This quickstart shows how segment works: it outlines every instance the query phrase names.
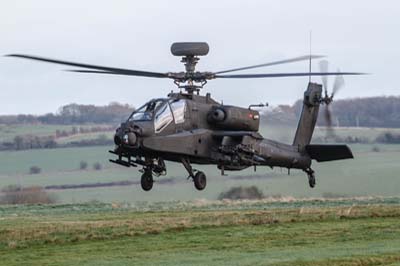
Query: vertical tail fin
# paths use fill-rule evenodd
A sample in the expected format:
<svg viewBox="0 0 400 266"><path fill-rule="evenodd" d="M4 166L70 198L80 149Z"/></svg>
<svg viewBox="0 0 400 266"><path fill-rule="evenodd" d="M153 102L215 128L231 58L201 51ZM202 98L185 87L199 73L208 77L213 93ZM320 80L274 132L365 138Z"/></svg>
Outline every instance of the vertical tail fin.
<svg viewBox="0 0 400 266"><path fill-rule="evenodd" d="M303 106L301 114L295 136L294 140L293 145L302 148L309 144L311 141L318 115L322 90L322 85L310 82L304 94Z"/></svg>

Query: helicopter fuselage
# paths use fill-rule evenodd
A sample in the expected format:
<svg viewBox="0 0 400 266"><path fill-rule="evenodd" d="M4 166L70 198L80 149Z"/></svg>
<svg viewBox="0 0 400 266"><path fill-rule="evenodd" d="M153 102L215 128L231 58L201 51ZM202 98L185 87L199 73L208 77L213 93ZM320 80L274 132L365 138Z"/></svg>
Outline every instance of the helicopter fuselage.
<svg viewBox="0 0 400 266"><path fill-rule="evenodd" d="M109 161L126 166L143 166L142 187L146 190L152 187L152 174L160 175L166 173L166 166L164 161L182 162L189 174L194 179L196 188L201 189L205 188L205 174L199 171L196 175L190 164L214 164L220 169L222 174L226 171L237 171L253 166L283 167L289 169L301 169L308 174L311 188L315 185L314 172L311 168L312 159L319 161L327 161L352 158L352 153L346 145L314 145L310 144L316 122L321 101L322 85L310 82L304 94L303 107L293 144L291 145L264 138L259 132L260 116L259 112L250 108L245 108L220 104L211 98L209 94L202 96L193 94L171 93L166 99L153 99L132 113L128 120L117 129L114 140L116 147L111 153L118 155L118 159ZM204 181L204 185L198 180L196 186L196 178Z"/></svg>
<svg viewBox="0 0 400 266"><path fill-rule="evenodd" d="M115 137L116 148L115 153L130 158L131 161L150 162L160 158L164 160L179 162L186 158L190 163L203 164L214 164L223 170L241 170L248 167L260 165L272 167L276 166L290 168L307 169L311 164L311 159L307 153L294 146L263 138L259 132L260 115L258 111L247 108L223 105L212 99L209 94L205 96L179 93L170 95L165 99L156 99L152 100L136 111L117 130Z"/></svg>

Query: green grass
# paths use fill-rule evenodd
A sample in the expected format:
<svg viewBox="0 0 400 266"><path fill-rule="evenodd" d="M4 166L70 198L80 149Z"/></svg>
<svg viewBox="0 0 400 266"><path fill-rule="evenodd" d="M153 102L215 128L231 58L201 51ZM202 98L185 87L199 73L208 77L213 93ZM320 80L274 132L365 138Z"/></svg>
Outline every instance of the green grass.
<svg viewBox="0 0 400 266"><path fill-rule="evenodd" d="M283 265L397 265L400 261L400 213L399 202L383 204L350 201L329 205L323 202L299 202L300 208L290 204L284 208L264 202L240 203L234 207L222 204L216 210L214 205L198 207L189 204L185 205L173 204L140 207L100 204L4 207L0 208L0 265Z"/></svg>
<svg viewBox="0 0 400 266"><path fill-rule="evenodd" d="M50 136L55 134L57 130L70 132L74 126L79 128L82 127L86 129L94 127L105 127L110 125L99 124L67 125L57 125L35 124L24 124L10 125L0 124L0 142L8 141L12 141L16 135L24 136L22 135L45 136Z"/></svg>
<svg viewBox="0 0 400 266"><path fill-rule="evenodd" d="M0 175L11 175L16 174L23 175L28 173L31 166L34 165L41 167L43 172L48 173L71 171L79 169L79 161L84 160L91 164L95 162L99 162L105 165L108 161L108 149L112 149L112 147L91 147L87 148L73 148L51 149L42 149L18 151L14 151L0 152L0 161L2 165L0 169Z"/></svg>
<svg viewBox="0 0 400 266"><path fill-rule="evenodd" d="M139 186L116 187L50 191L58 198L59 202L83 202L95 200L106 202L168 201L179 200L206 199L215 200L221 192L227 190L233 186L247 186L256 185L268 196L277 195L300 198L309 197L320 197L329 193L335 196L400 196L400 179L398 175L400 168L398 161L400 157L400 145L357 144L350 145L355 156L355 160L349 160L312 164L316 171L317 181L317 186L314 190L308 187L306 175L300 171L292 170L289 177L286 169L260 167L255 174L252 169L238 172L227 172L229 177L222 177L215 166L194 166L205 172L208 178L208 185L206 189L200 192L195 190L192 182L186 179L187 175L185 170L180 164L172 163L167 163L168 172L167 177L175 178L176 182L172 184L160 184L156 182L152 192L143 192ZM109 163L109 159L114 157L107 152L114 147L102 147L70 148L0 152L0 188L12 184L20 184L24 186L39 185L39 186L107 182L126 180L139 181L141 173L135 168L127 168ZM271 127L262 127L264 137L290 139L293 132L287 129ZM362 135L375 135L387 129L343 129L337 130L337 134L348 134L349 130L355 134ZM29 175L29 168L35 165L42 169L42 173L35 175ZM80 161L88 161L89 169L84 171L79 170ZM100 171L93 171L92 166L97 162L101 163L104 168ZM253 176L257 178L237 180L232 177ZM378 147L380 152L373 152L373 147ZM85 136L76 135L73 139ZM165 178L160 176L156 181ZM317 130L316 134L324 134Z"/></svg>
<svg viewBox="0 0 400 266"><path fill-rule="evenodd" d="M66 137L58 138L57 141L58 144L67 144L73 142L78 142L86 140L91 140L101 138L105 138L109 140L112 140L115 133L115 131L109 131L105 132L97 132L78 134Z"/></svg>
<svg viewBox="0 0 400 266"><path fill-rule="evenodd" d="M174 177L177 183L171 184L156 184L151 192L143 192L139 186L133 186L52 191L58 198L60 202L82 202L94 200L100 200L106 202L119 202L189 200L197 198L216 199L220 193L234 186L245 186L256 185L267 195L277 195L299 197L320 197L327 193L348 196L400 196L400 179L397 174L400 170L400 165L397 160L400 156L400 145L379 145L381 152L371 152L373 145L351 145L356 159L333 162L314 164L317 175L317 186L313 190L308 187L306 175L302 172L293 170L288 177L286 169L278 169L261 168L255 173L250 169L244 171L228 173L229 177L222 177L215 166L195 166L208 174L208 185L206 189L200 192L195 190L191 181L186 180L187 174L181 164L168 163L168 177ZM0 187L12 184L20 184L24 186L37 185L43 186L51 185L93 183L125 180L140 181L140 174L137 168L127 168L111 164L107 160L113 156L107 152L110 147L90 147L88 148L77 148L23 151L13 152L0 152ZM42 167L42 173L35 175L28 175L29 167L35 165ZM80 160L88 161L90 169L83 171L78 170ZM100 162L103 166L102 171L95 171L90 168L96 162ZM250 176L254 175L258 178L248 179L232 179L236 176ZM160 177L155 180L160 180L165 177Z"/></svg>

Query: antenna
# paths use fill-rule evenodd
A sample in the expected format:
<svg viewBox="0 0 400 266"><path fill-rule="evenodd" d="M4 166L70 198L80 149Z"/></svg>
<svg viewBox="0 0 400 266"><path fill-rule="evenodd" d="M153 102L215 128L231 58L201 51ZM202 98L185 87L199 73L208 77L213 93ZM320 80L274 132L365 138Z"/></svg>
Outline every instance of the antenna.
<svg viewBox="0 0 400 266"><path fill-rule="evenodd" d="M309 56L310 54L309 61L309 74L310 72L309 78L309 82L311 82L311 78L312 64L312 32L310 29L309 38Z"/></svg>

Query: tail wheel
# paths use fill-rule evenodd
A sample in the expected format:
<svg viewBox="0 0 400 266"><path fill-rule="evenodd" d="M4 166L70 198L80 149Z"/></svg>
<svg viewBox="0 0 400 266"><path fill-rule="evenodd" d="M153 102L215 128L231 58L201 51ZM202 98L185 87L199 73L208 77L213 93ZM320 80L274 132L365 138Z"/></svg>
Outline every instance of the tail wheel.
<svg viewBox="0 0 400 266"><path fill-rule="evenodd" d="M146 171L142 174L141 181L141 185L143 190L146 191L150 191L152 189L153 185L153 178L151 170L144 170Z"/></svg>
<svg viewBox="0 0 400 266"><path fill-rule="evenodd" d="M311 174L310 174L308 178L309 178L309 186L312 188L314 188L316 183L315 176L313 173Z"/></svg>
<svg viewBox="0 0 400 266"><path fill-rule="evenodd" d="M303 169L303 171L307 173L309 184L310 187L313 188L314 188L316 184L315 175L314 169L313 171L310 167L306 169Z"/></svg>
<svg viewBox="0 0 400 266"><path fill-rule="evenodd" d="M206 186L206 176L203 172L199 171L198 171L193 178L194 184L196 189L199 190L203 190Z"/></svg>

